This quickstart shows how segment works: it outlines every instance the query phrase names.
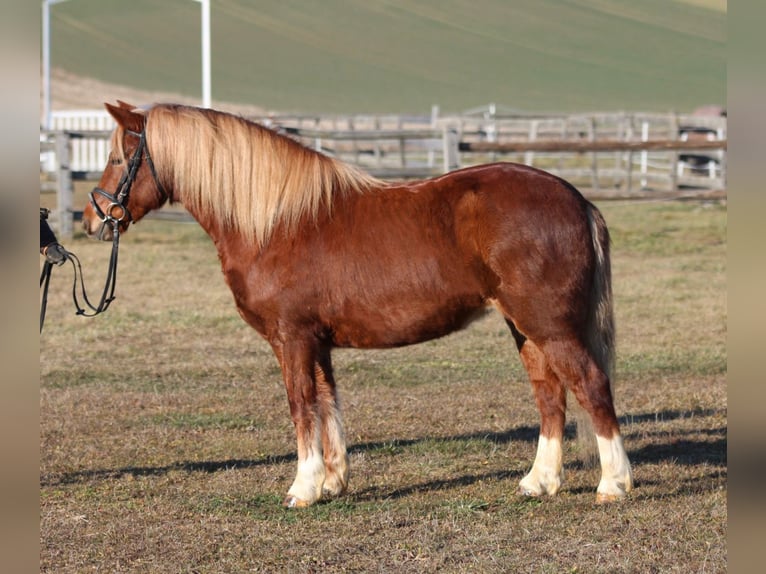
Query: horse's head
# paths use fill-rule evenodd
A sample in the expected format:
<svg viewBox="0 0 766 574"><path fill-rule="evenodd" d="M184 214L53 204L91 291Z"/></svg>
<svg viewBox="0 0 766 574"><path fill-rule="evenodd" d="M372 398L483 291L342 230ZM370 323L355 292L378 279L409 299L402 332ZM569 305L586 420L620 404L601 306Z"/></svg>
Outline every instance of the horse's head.
<svg viewBox="0 0 766 574"><path fill-rule="evenodd" d="M118 124L112 136L112 147L107 165L96 188L90 194L90 200L83 211L83 225L87 234L103 240L111 240L116 228L121 232L126 231L129 224L138 221L148 212L161 206L169 196L159 181L146 141L146 128L147 116L145 112L118 100L118 106L104 105Z"/></svg>

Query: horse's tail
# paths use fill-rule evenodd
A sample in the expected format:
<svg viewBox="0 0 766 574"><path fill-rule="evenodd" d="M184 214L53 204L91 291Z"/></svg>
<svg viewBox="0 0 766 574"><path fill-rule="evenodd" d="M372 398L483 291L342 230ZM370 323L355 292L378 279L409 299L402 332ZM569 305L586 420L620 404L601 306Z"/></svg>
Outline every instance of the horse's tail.
<svg viewBox="0 0 766 574"><path fill-rule="evenodd" d="M594 254L594 270L589 296L585 343L593 359L612 384L615 364L615 329L612 290L610 252L610 239L605 220L599 210L590 203L587 209L588 222L590 227ZM584 462L591 465L598 461L598 451L591 419L581 407L574 410L578 439Z"/></svg>

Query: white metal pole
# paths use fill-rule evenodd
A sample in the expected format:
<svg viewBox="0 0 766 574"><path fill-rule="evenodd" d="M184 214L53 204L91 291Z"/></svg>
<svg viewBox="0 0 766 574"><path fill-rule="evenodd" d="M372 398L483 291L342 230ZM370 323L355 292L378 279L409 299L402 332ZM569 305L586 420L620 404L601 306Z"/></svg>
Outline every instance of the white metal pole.
<svg viewBox="0 0 766 574"><path fill-rule="evenodd" d="M51 129L51 106L50 51L50 6L63 2L68 0L42 0L42 60L43 70L42 74L43 106L43 120L45 129ZM210 22L210 0L194 0L201 4L201 31L202 53L202 105L208 109L211 105L211 45Z"/></svg>
<svg viewBox="0 0 766 574"><path fill-rule="evenodd" d="M50 55L50 6L56 4L66 1L67 0L42 0L42 40L43 76L42 80L43 100L43 124L45 129L51 129L51 88Z"/></svg>
<svg viewBox="0 0 766 574"><path fill-rule="evenodd" d="M195 0L201 3L201 32L202 54L202 106L208 109L211 105L211 49L210 45L211 41L210 26L210 0Z"/></svg>

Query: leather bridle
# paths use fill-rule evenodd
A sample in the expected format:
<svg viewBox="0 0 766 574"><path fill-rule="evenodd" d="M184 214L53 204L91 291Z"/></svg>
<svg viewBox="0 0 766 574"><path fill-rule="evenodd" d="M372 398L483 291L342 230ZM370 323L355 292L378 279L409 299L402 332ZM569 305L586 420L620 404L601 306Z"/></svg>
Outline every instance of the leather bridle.
<svg viewBox="0 0 766 574"><path fill-rule="evenodd" d="M163 201L167 199L168 195L159 181L154 164L148 149L146 141L146 128L140 132L125 130L125 133L138 137L140 141L128 162L127 168L118 182L116 191L112 194L100 187L96 187L89 193L90 203L102 223L97 235L101 240L107 225L111 227L114 236L119 236L119 225L124 221L130 222L132 218L126 204L142 160L145 159L150 169L155 183ZM109 204L103 210L97 203L96 196L100 196L108 200Z"/></svg>

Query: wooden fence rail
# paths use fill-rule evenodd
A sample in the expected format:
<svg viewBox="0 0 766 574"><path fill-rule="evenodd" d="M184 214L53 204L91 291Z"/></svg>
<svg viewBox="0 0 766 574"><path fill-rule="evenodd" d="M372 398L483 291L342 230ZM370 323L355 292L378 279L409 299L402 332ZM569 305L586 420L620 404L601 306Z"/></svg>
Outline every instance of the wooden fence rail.
<svg viewBox="0 0 766 574"><path fill-rule="evenodd" d="M608 140L568 140L558 141L538 140L536 141L501 142L459 142L459 151L466 152L497 152L501 153L542 152L560 152L575 153L598 152L634 151L680 151L727 150L727 140L658 140L636 141Z"/></svg>

